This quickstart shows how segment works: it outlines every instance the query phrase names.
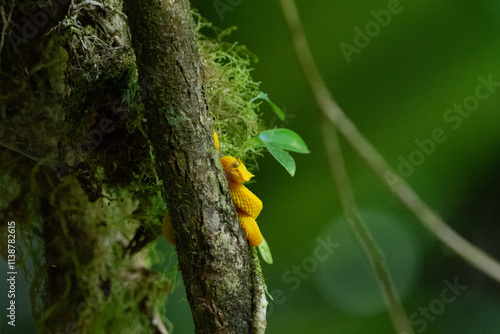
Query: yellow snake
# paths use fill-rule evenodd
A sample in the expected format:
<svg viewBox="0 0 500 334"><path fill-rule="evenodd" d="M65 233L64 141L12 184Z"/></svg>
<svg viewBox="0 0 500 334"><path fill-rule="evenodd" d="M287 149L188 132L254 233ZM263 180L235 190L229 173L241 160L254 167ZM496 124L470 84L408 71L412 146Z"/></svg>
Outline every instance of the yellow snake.
<svg viewBox="0 0 500 334"><path fill-rule="evenodd" d="M249 172L244 164L240 160L230 156L225 156L221 158L221 162L228 181L229 190L238 214L239 221L251 246L257 246L262 243L263 237L255 220L260 213L263 207L262 201L241 183L249 181L254 176ZM168 213L164 216L163 223L163 235L170 244L175 245L174 232L172 226L170 217ZM219 152L219 141L217 135L214 130L214 134L215 146Z"/></svg>

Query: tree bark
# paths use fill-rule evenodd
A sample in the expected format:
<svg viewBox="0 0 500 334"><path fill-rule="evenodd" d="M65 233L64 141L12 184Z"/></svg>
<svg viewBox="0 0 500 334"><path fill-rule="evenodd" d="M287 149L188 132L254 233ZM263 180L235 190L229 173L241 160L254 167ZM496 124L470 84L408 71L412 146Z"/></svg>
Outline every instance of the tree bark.
<svg viewBox="0 0 500 334"><path fill-rule="evenodd" d="M132 257L125 252L129 239L139 224L150 231L161 230L158 217L152 217L162 209L150 210L157 191L146 184L142 189L133 182L149 165L149 154L144 136L138 131L129 131L127 125L135 122L135 102L122 104L129 82L127 75L135 68L135 57L130 51L129 32L121 13L121 1L85 1L77 3L65 0L40 1L18 0L8 5L10 1L0 4L0 14L13 13L1 25L6 34L0 45L0 183L0 236L6 241L7 222L15 220L17 268L29 282L32 312L38 331L45 333L80 332L92 333L112 330L116 332L166 333L158 313L172 287L166 276L145 267L147 251ZM102 192L103 183L110 192ZM105 174L95 177L99 169ZM141 203L136 206L124 203Z"/></svg>
<svg viewBox="0 0 500 334"><path fill-rule="evenodd" d="M163 212L156 186L155 175L161 179L175 230L180 265L197 333L264 333L266 300L263 279L255 249L250 249L237 217L212 137L212 122L204 96L203 75L188 1L125 1L134 44L135 59L130 50L128 28L120 13L121 1L75 3L64 0L52 0L47 6L15 6L11 20L3 24L10 36L23 36L23 16L32 24L33 17L57 12L46 26L29 39L17 39L0 47L2 83L0 91L0 127L0 157L18 168L0 163L0 181L21 192L0 203L0 217L15 217L24 232L20 239L39 240L39 249L22 249L22 259L41 253L43 258L37 262L36 275L42 278L32 282L33 302L44 301L33 312L40 329L49 332L63 332L68 324L77 324L81 331L95 331L104 327L162 331L157 311L170 287L166 277L147 269L130 255L143 248L145 243L158 237L159 220ZM133 225L124 224L125 219L107 216L113 209L109 205L127 210L125 217L133 217ZM136 98L133 76L136 62L143 94L141 101ZM103 189L120 189L105 201ZM135 230L137 240L148 239L138 245L128 241ZM37 204L27 211L24 204L30 197ZM138 204L136 209L123 203L129 199ZM147 140L155 150L151 157ZM19 160L19 154L31 158ZM40 192L32 192L33 184ZM108 242L114 247L103 247Z"/></svg>
<svg viewBox="0 0 500 334"><path fill-rule="evenodd" d="M158 174L163 184L174 229L179 261L197 333L252 333L252 315L253 305L252 273L248 243L240 226L214 144L212 123L204 96L202 69L188 1L125 0L124 9L127 14L143 90L146 96L144 100L146 132L153 147Z"/></svg>

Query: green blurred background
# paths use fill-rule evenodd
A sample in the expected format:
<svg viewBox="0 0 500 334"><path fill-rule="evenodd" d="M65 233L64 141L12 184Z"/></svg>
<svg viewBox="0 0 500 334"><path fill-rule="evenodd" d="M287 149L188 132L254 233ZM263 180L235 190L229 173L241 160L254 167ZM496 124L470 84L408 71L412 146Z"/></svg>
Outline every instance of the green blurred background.
<svg viewBox="0 0 500 334"><path fill-rule="evenodd" d="M400 12L391 16L391 21L348 61L339 46L343 42L354 45L355 27L362 29L374 18L371 13L387 9L390 1L302 1L297 3L314 57L325 80L341 107L394 168L399 168L401 158L408 160L418 155L416 142L430 138L434 129L442 129L446 137L405 179L455 230L500 261L500 183L499 128L500 86L459 124L442 119L448 109L474 95L480 77L500 82L500 1L456 1L404 0L399 3ZM192 1L202 15L221 28L239 26L227 39L245 45L259 57L253 75L273 101L286 111L287 119L284 123L274 118L270 107L261 105L267 125L291 128L303 137L312 152L308 155L294 154L298 171L293 179L269 154L259 161L260 168L250 189L264 201L264 209L258 219L259 225L272 250L274 265L262 264L268 290L275 296L268 309L268 333L394 333L368 262L351 234L343 217L329 169L321 136L320 114L298 65L278 1L240 0ZM417 333L500 333L500 285L471 267L440 243L398 202L347 144L342 141L346 162L361 213L383 251L406 310ZM193 321L178 272L179 285L167 302L167 316L174 326L174 333L194 333ZM158 270L172 272L176 253L162 238L157 245L166 256L165 263L157 265ZM461 286L454 294L449 290L443 295L444 289L454 284ZM18 301L29 310L27 294ZM19 280L19 291L28 291L28 286ZM334 243L330 248L320 248L329 242ZM25 322L28 333L33 323Z"/></svg>
<svg viewBox="0 0 500 334"><path fill-rule="evenodd" d="M481 77L500 82L500 1L400 1L399 14L393 14L390 22L348 63L339 45L343 42L354 45L355 27L364 30L366 24L374 19L370 12L387 9L390 1L325 1L298 1L297 5L316 61L325 80L341 107L394 168L399 168L399 155L407 159L417 148L415 141L430 138L434 129L441 128L447 137L405 180L461 234L500 260L499 225L500 221L499 126L500 89L493 92L455 129L458 123L445 121L442 114L474 93ZM259 161L260 169L251 188L264 202L264 209L258 219L259 225L272 250L275 265L262 264L268 289L276 297L268 309L268 333L394 333L367 261L346 226L329 169L321 136L320 115L299 67L278 1L221 1L192 1L201 14L222 29L235 25L239 28L227 39L245 45L259 57L253 75L271 99L286 111L288 118L284 124L276 120L267 105L261 106L268 124L293 129L304 138L312 153L308 155L294 154L297 164L297 174L292 178L269 154ZM407 312L412 317L416 333L500 333L500 286L468 265L436 240L388 191L347 144L343 142L347 165L360 209L385 255ZM167 316L173 323L175 333L193 333L193 325L183 289L179 288L168 301ZM451 303L440 302L442 290L456 281L464 287ZM326 259L314 259L315 249L329 236L336 246ZM427 320L420 308L430 308Z"/></svg>

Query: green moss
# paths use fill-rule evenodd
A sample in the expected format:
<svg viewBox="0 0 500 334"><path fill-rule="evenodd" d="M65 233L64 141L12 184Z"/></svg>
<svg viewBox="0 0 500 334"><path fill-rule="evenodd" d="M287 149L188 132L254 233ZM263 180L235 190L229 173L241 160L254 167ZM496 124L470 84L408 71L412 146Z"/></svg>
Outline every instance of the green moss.
<svg viewBox="0 0 500 334"><path fill-rule="evenodd" d="M145 262L149 248L136 256L133 262L125 253L125 248L140 224L137 213L140 202L128 189L123 188L103 189L103 196L91 204L77 181L74 177L69 177L54 190L51 199L54 209L49 222L52 226L60 224L49 248L55 253L66 255L58 260L58 264L68 276L65 282L66 295L71 295L70 299L62 298L56 306L48 309L39 324L43 328L47 328L43 319L50 319L67 310L79 309L79 326L88 332L97 333L111 332L134 333L138 330L150 327L152 317L161 307L167 294L173 288L165 276L142 267L140 263Z"/></svg>
<svg viewBox="0 0 500 334"><path fill-rule="evenodd" d="M67 58L66 68L57 62L58 76L65 70L66 81L54 83L54 90L65 97L64 104L50 114L69 122L70 126L61 139L59 155L64 156L66 148L76 149L75 143L86 142L84 132L94 129L103 117L111 119L117 129L105 136L101 144L95 145L89 154L80 156L82 162L63 178L61 183L53 182L43 170L9 152L1 156L3 161L9 161L8 166L0 163L0 214L13 217L23 222L27 245L19 245L24 259L33 258L37 269L33 274L32 293L33 302L43 306L33 308L42 330L56 332L66 322L76 320L83 332L106 332L135 333L151 326L152 315L163 307L166 295L172 288L176 270L169 276L148 270L148 266L157 256L150 242L161 236L161 221L167 209L161 193L163 188L156 171L154 153L143 130L144 116L134 57L127 34L110 35L106 24L121 16L119 0L111 0L102 11L102 17L90 19L83 8L75 6L52 32L60 37L57 44L51 39L51 54L57 52L62 60ZM205 82L205 95L221 145L221 154L241 157L250 169L254 168L261 149L249 149L245 144L264 129L257 105L249 101L259 93L259 85L251 77L251 64L256 58L243 46L222 41L232 30L219 30L194 13ZM127 254L127 247L132 239L140 233L147 235L133 257ZM114 101L126 109L127 117L123 119L111 110ZM47 278L50 265L55 265L64 275ZM48 292L47 282L61 286L61 293ZM47 295L61 299L47 302ZM234 290L221 285L222 292ZM59 48L58 43L64 46L64 52ZM32 183L19 181L33 179Z"/></svg>
<svg viewBox="0 0 500 334"><path fill-rule="evenodd" d="M193 13L199 38L199 49L204 72L205 92L208 105L214 121L214 127L220 142L220 149L223 155L229 155L241 158L250 170L257 168L256 158L262 153L260 148L249 148L245 145L249 139L257 135L265 129L259 113L259 105L250 101L259 94L259 84L251 78L251 62L258 60L245 46L234 43L224 42L223 38L230 34L234 27L224 30L215 27L196 12ZM212 39L207 34L216 35Z"/></svg>
<svg viewBox="0 0 500 334"><path fill-rule="evenodd" d="M6 171L0 174L0 189L3 189L0 193L0 210L4 210L8 208L12 201L19 197L21 191L21 187L20 183L16 180L12 178L12 176Z"/></svg>

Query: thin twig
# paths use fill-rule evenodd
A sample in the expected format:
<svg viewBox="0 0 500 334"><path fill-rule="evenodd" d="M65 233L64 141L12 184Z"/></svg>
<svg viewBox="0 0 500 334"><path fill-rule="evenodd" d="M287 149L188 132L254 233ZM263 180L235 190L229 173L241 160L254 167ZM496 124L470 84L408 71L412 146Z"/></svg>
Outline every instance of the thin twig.
<svg viewBox="0 0 500 334"><path fill-rule="evenodd" d="M4 4L0 7L0 11L2 18L3 22L3 26L0 41L0 54L2 50L4 45L6 32L7 29L10 24L12 15L15 5L15 4L14 0L12 0L12 3L10 7L10 11L7 18L5 17Z"/></svg>
<svg viewBox="0 0 500 334"><path fill-rule="evenodd" d="M444 221L435 211L428 206L408 184L397 175L373 146L359 131L353 123L344 113L332 97L323 81L315 64L304 34L294 1L290 0L281 0L283 11L292 35L295 48L299 61L315 97L317 103L324 114L338 129L356 151L374 171L385 184L390 188L393 193L422 223L432 233L442 242L454 251L470 264L500 283L500 264L494 259L459 235L449 226Z"/></svg>
<svg viewBox="0 0 500 334"><path fill-rule="evenodd" d="M328 155L332 174L336 184L344 213L351 229L362 247L371 265L381 294L386 306L394 327L398 333L414 333L393 283L391 275L385 264L385 259L376 242L367 228L357 210L354 195L350 183L335 129L325 118L323 124L323 134ZM299 57L313 90L320 89L324 86L310 54L297 12L293 0L282 0L282 5L285 16L292 31L292 35L297 53L307 52L308 56Z"/></svg>
<svg viewBox="0 0 500 334"><path fill-rule="evenodd" d="M336 130L328 120L323 119L323 134L326 149L330 164L332 174L336 184L343 209L350 227L364 251L369 260L379 288L391 319L397 333L414 333L405 311L403 307L389 271L386 265L384 256L359 213L356 206L355 199L344 162Z"/></svg>

